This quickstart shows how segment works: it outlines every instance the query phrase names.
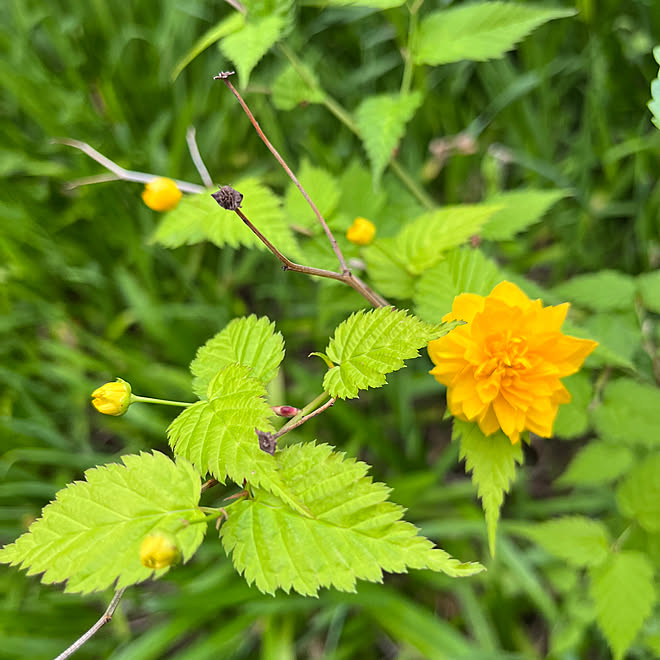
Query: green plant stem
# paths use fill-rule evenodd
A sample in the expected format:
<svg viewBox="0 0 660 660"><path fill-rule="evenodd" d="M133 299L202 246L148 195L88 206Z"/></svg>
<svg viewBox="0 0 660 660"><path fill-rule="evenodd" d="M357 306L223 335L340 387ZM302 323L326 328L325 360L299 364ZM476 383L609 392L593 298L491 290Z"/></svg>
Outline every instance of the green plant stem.
<svg viewBox="0 0 660 660"><path fill-rule="evenodd" d="M409 26L406 50L404 57L404 69L401 86L401 93L406 94L410 91L414 66L413 56L414 48L417 36L418 20L418 12L425 0L416 0L410 8Z"/></svg>
<svg viewBox="0 0 660 660"><path fill-rule="evenodd" d="M612 546L612 551L616 553L620 551L621 548L626 541L630 535L633 529L634 525L631 524L621 533Z"/></svg>
<svg viewBox="0 0 660 660"><path fill-rule="evenodd" d="M144 397L132 394L131 397L131 403L139 402L148 403L154 403L164 405L174 406L181 407L189 407L195 404L192 403L173 401L147 397Z"/></svg>
<svg viewBox="0 0 660 660"><path fill-rule="evenodd" d="M343 124L361 140L361 135L358 127L348 111L323 90L319 88L315 80L309 76L302 63L288 46L280 42L278 46L280 50L307 85L323 94L322 104ZM435 208L436 204L432 199L412 178L394 156L389 162L393 172L423 206L430 210Z"/></svg>

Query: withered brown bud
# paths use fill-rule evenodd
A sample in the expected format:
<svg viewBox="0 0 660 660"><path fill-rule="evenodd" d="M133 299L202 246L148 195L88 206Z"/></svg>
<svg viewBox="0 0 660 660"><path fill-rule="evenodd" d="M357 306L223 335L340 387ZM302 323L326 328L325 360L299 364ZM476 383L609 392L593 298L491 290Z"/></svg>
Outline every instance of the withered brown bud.
<svg viewBox="0 0 660 660"><path fill-rule="evenodd" d="M219 75L214 76L214 80L219 79L223 80L226 79L235 74L235 72L233 71L222 71L217 74Z"/></svg>
<svg viewBox="0 0 660 660"><path fill-rule="evenodd" d="M257 433L259 444L260 449L269 454L274 455L276 449L277 441L273 436L272 432L265 432L255 428L255 432Z"/></svg>
<svg viewBox="0 0 660 660"><path fill-rule="evenodd" d="M226 185L219 188L220 189L211 195L222 208L230 211L234 211L241 207L241 203L244 196L230 186Z"/></svg>

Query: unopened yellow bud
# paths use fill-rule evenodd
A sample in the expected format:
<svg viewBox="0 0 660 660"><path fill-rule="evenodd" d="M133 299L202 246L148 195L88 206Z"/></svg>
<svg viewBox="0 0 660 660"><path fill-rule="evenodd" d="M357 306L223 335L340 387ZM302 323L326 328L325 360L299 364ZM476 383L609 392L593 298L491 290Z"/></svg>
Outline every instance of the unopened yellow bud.
<svg viewBox="0 0 660 660"><path fill-rule="evenodd" d="M348 240L357 245L362 245L362 246L370 244L374 238L376 232L376 228L374 224L368 220L362 217L357 217L347 231L346 236Z"/></svg>
<svg viewBox="0 0 660 660"><path fill-rule="evenodd" d="M123 415L128 409L131 403L131 385L121 379L116 379L118 381L107 383L95 390L92 394L92 403L95 408L103 414L118 416Z"/></svg>
<svg viewBox="0 0 660 660"><path fill-rule="evenodd" d="M175 564L179 561L180 553L175 535L162 530L156 530L144 538L140 548L140 560L142 565L150 569L161 569Z"/></svg>
<svg viewBox="0 0 660 660"><path fill-rule="evenodd" d="M174 181L168 178L162 177L154 179L145 185L145 189L142 193L142 199L149 208L160 212L172 210L177 206L182 196L181 192Z"/></svg>

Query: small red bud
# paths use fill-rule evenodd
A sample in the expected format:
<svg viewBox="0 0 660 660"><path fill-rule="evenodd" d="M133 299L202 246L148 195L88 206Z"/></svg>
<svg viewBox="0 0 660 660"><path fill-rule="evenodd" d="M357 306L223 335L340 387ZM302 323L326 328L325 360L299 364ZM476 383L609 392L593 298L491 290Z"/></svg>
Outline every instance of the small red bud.
<svg viewBox="0 0 660 660"><path fill-rule="evenodd" d="M286 405L280 406L272 406L271 408L276 415L287 418L291 418L297 415L300 411L300 409L292 406Z"/></svg>

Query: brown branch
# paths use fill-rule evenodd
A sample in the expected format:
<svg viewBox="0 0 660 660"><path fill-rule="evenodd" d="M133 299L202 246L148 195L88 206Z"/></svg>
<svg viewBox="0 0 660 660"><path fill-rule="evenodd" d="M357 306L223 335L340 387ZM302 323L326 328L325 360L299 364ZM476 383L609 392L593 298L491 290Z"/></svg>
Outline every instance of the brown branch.
<svg viewBox="0 0 660 660"><path fill-rule="evenodd" d="M102 627L111 620L114 613L117 608L125 590L125 587L116 591L112 599L105 612L95 624L85 633L69 647L63 652L54 659L56 660L64 660L69 657L78 650Z"/></svg>
<svg viewBox="0 0 660 660"><path fill-rule="evenodd" d="M332 397L326 403L310 413L302 417L291 425L287 425L272 435L272 439L276 440L286 433L297 428L312 418L320 414L334 405L336 398Z"/></svg>

